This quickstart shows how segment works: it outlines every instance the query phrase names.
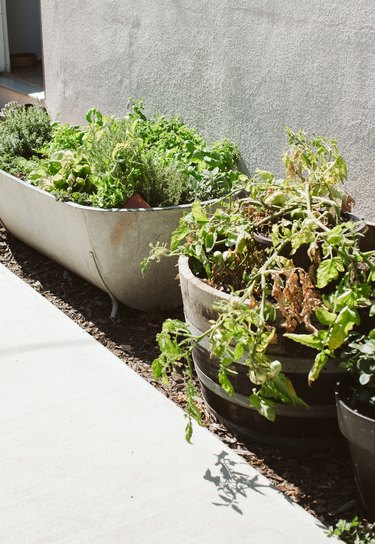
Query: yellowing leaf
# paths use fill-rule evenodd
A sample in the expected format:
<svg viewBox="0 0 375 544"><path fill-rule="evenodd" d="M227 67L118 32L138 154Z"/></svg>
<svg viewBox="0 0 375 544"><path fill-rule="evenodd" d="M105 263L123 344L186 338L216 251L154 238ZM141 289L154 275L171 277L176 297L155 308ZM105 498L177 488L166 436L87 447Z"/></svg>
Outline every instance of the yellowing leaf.
<svg viewBox="0 0 375 544"><path fill-rule="evenodd" d="M338 316L334 313L330 312L325 309L321 307L318 307L315 311L316 318L317 318L319 322L325 325L329 325L334 323Z"/></svg>
<svg viewBox="0 0 375 544"><path fill-rule="evenodd" d="M309 373L308 380L309 385L311 385L319 376L320 372L328 360L328 355L323 352L319 352L315 358L314 364L312 368Z"/></svg>
<svg viewBox="0 0 375 544"><path fill-rule="evenodd" d="M347 334L343 325L339 323L337 323L332 329L329 338L329 342L328 344L329 350L333 351L339 347L343 344L347 337Z"/></svg>
<svg viewBox="0 0 375 544"><path fill-rule="evenodd" d="M194 202L192 205L192 213L193 217L198 224L207 223L208 221L207 215L205 211L202 207L199 202Z"/></svg>

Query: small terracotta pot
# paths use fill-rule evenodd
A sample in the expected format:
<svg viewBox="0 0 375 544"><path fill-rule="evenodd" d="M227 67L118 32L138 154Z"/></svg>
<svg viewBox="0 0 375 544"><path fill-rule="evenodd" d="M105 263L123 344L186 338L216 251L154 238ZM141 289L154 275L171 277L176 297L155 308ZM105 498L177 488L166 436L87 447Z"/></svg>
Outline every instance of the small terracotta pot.
<svg viewBox="0 0 375 544"><path fill-rule="evenodd" d="M150 208L151 206L143 199L139 193L135 193L124 203L121 206L121 208L129 208L133 209L146 208Z"/></svg>

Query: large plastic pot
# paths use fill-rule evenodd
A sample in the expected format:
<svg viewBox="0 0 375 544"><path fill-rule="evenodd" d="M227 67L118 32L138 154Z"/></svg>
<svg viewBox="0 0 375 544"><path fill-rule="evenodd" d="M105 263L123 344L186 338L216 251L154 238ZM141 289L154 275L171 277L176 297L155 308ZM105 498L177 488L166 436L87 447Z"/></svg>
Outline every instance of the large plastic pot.
<svg viewBox="0 0 375 544"><path fill-rule="evenodd" d="M370 521L375 521L375 419L370 418L354 410L349 406L350 402L350 389L353 382L348 375L337 384L336 391L336 402L338 417L338 422L341 433L344 435L348 442L357 487L361 501L368 515Z"/></svg>
<svg viewBox="0 0 375 544"><path fill-rule="evenodd" d="M236 434L247 439L255 439L277 444L302 446L306 445L320 449L326 445L329 439L339 436L334 393L336 382L342 371L333 359L324 368L318 381L312 388L308 386L307 377L313 361L313 352L291 341L280 344L271 351L282 363L284 372L292 381L299 396L308 403L309 409L280 404L276 408L277 417L274 424L260 415L257 411L250 407L248 398L255 386L249 380L246 366L238 363L233 363L233 368L238 374L231 377L235 390L233 397L226 394L219 385L217 375L219 367L217 360L211 356L209 342L204 340L192 355L206 405L219 421ZM229 295L214 289L192 274L187 257L179 257L179 274L186 321L193 333L198 334L209 329L211 320L216 318L217 313L213 308L217 303L229 299Z"/></svg>

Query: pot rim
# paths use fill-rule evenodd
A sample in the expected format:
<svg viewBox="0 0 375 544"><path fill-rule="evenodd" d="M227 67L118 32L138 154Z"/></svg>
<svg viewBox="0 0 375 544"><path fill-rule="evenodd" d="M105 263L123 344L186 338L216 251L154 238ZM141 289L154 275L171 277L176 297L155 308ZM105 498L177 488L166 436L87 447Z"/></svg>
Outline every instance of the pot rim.
<svg viewBox="0 0 375 544"><path fill-rule="evenodd" d="M359 417L369 422L375 423L375 419L365 415L360 412L360 411L352 409L342 397L343 393L342 389L348 386L352 381L352 377L349 373L336 383L335 392L336 401L346 410L355 417Z"/></svg>
<svg viewBox="0 0 375 544"><path fill-rule="evenodd" d="M186 279L190 281L198 287L203 290L215 296L223 299L227 301L233 300L233 296L227 293L211 286L195 275L193 273L190 267L189 262L189 256L181 255L178 261L179 275L183 275Z"/></svg>
<svg viewBox="0 0 375 544"><path fill-rule="evenodd" d="M342 212L341 218L346 220L340 222L343 223L349 221L356 223L354 230L357 233L361 233L366 227L366 221L358 216L350 212ZM255 240L263 244L268 247L270 247L273 245L270 237L260 233L255 230L253 234Z"/></svg>
<svg viewBox="0 0 375 544"><path fill-rule="evenodd" d="M76 208L90 211L90 210L98 212L109 213L113 212L132 213L148 213L153 211L160 212L167 212L175 210L190 210L192 206L193 202L186 204L181 204L172 206L160 207L138 208L123 208L119 207L115 208L103 208L83 205L69 201L59 201L50 193L46 191L1 169L0 170L0 174L8 176L14 180L14 181L26 186L35 191L44 195L48 198L52 199L56 202ZM204 205L212 204L220 200L220 198L217 198L200 202Z"/></svg>

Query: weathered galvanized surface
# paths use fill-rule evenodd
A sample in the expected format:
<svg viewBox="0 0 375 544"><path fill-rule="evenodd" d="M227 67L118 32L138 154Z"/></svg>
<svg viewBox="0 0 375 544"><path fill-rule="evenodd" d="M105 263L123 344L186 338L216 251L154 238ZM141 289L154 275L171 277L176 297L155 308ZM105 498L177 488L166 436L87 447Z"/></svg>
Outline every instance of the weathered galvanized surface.
<svg viewBox="0 0 375 544"><path fill-rule="evenodd" d="M53 196L0 170L0 220L13 235L58 263L105 291L124 304L139 310L173 307L181 303L180 289L176 280L177 271L175 259L164 259L159 263L151 263L143 279L139 263L149 254L149 243L168 242L172 231L176 226L184 211L189 211L191 205L186 205L166 208L132 209L112 209L106 210L82 206L72 203L56 201Z"/></svg>

